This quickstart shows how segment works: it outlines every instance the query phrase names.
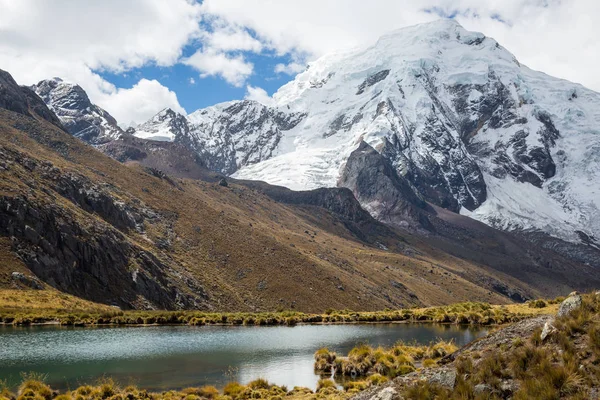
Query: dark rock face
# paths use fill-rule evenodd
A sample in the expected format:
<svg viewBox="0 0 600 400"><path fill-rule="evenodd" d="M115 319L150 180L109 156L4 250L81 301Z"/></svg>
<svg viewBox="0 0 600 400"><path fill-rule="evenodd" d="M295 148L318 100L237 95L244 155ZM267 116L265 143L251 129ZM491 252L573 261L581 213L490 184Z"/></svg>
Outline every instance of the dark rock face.
<svg viewBox="0 0 600 400"><path fill-rule="evenodd" d="M100 144L120 137L123 132L118 126L116 120L107 112L101 108L91 103L86 93L80 86L64 82L58 78L44 80L31 87L58 117L68 132L86 142L93 144Z"/></svg>
<svg viewBox="0 0 600 400"><path fill-rule="evenodd" d="M406 171L405 176L423 197L429 202L456 212L463 206L471 210L480 206L487 197L487 188L481 170L462 142L454 137L447 121L448 110L439 101L435 104L425 122L425 127L417 136L412 126L405 124L402 112L395 107L390 99L378 105L378 116L390 121L393 132L389 139L385 139L381 152L389 160L396 169ZM433 87L426 79L422 84L430 89L432 98L436 98ZM415 152L416 140L423 151Z"/></svg>
<svg viewBox="0 0 600 400"><path fill-rule="evenodd" d="M18 272L13 272L11 275L11 280L18 286L24 286L36 290L43 290L44 288L43 284L36 278L32 276L28 276L22 273Z"/></svg>
<svg viewBox="0 0 600 400"><path fill-rule="evenodd" d="M386 69L378 72L367 77L364 82L359 85L358 90L356 94L359 95L363 93L364 93L365 89L385 79L389 74L390 70Z"/></svg>
<svg viewBox="0 0 600 400"><path fill-rule="evenodd" d="M378 220L388 224L405 228L414 228L431 227L425 212L433 213L433 209L417 194L408 180L399 176L389 162L373 148L363 141L355 151L349 157L337 185L350 189L362 205Z"/></svg>
<svg viewBox="0 0 600 400"><path fill-rule="evenodd" d="M36 94L26 87L20 87L8 72L0 70L0 108L2 108L32 117L36 116L46 120L57 126L62 128L61 122Z"/></svg>
<svg viewBox="0 0 600 400"><path fill-rule="evenodd" d="M0 234L13 238L13 249L23 260L30 270L43 280L59 290L96 301L127 307L141 306L138 296L142 296L149 307L170 308L190 307L193 303L193 299L180 297L175 289L171 287L164 272L168 268L151 254L133 246L118 231L99 225L83 228L72 216L65 214L58 206L33 203L24 198L13 198L1 197L0 202ZM135 267L131 269L132 262Z"/></svg>
<svg viewBox="0 0 600 400"><path fill-rule="evenodd" d="M98 302L118 305L127 308L155 308L172 309L205 307L207 296L203 288L180 267L171 260L167 262L129 240L125 234L131 231L142 233L145 222L153 223L163 221L174 216L164 216L139 202L129 203L117 199L109 190L76 173L63 171L47 161L39 161L23 154L0 147L0 151L9 169L16 173L18 169L22 168L45 183L41 189L48 197L17 195L0 197L0 236L12 238L12 249L38 278L59 290ZM72 202L73 208L65 207L64 201Z"/></svg>
<svg viewBox="0 0 600 400"><path fill-rule="evenodd" d="M321 188L313 190L303 191L294 191L284 187L272 185L258 181L251 181L235 180L235 182L256 190L260 191L274 200L282 203L300 206L311 206L323 208L338 217L345 227L358 238L366 242L372 242L371 238L379 235L396 236L386 226L377 222L368 212L364 210L359 202L348 188Z"/></svg>
<svg viewBox="0 0 600 400"><path fill-rule="evenodd" d="M265 106L255 101L244 100L232 102L224 106L214 106L196 112L187 117L168 109L162 111L150 120L131 131L133 135L145 138L157 138L161 140L171 140L197 154L208 169L229 175L237 171L240 167L265 160L271 157L281 138L282 132L294 128L303 118L303 114L286 113Z"/></svg>

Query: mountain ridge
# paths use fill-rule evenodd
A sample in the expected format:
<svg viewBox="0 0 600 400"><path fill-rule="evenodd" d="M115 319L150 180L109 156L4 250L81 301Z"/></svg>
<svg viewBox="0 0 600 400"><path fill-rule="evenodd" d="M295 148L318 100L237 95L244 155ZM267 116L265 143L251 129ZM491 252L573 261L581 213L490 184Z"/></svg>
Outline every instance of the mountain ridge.
<svg viewBox="0 0 600 400"><path fill-rule="evenodd" d="M210 168L241 179L256 179L297 189L336 186L343 163L363 139L389 159L400 174L405 176L429 202L465 214L503 230L541 231L572 242L582 242L580 232L596 242L600 236L600 178L600 95L582 86L529 69L493 39L480 33L467 31L454 21L442 20L397 30L382 37L372 47L323 56L273 95L273 104L268 106L244 100L229 102L196 111L188 117L188 134L182 133L179 140L208 160ZM230 127L254 133L235 139ZM270 119L264 115L279 115Z"/></svg>
<svg viewBox="0 0 600 400"><path fill-rule="evenodd" d="M68 132L77 137L91 144L101 144L118 138L123 134L123 130L119 127L116 120L108 112L91 102L86 92L78 85L66 82L59 78L43 80L30 87L51 109L58 117Z"/></svg>
<svg viewBox="0 0 600 400"><path fill-rule="evenodd" d="M95 301L127 308L157 309L254 310L295 309L309 311L334 307L360 310L417 305L442 304L464 299L501 303L555 295L572 289L585 290L600 285L594 266L564 258L558 254L449 211L425 207L435 225L429 233L382 224L363 209L349 188L324 188L298 192L263 182L237 180L208 170L196 153L178 143L146 140L125 135L106 144L90 146L67 132L44 104L30 89L20 87L10 78L4 92L13 97L2 104L20 104L13 110L0 107L0 251L5 263L0 266L0 287L13 285L12 272L34 277L56 289ZM375 179L394 179L395 170L390 166L382 176L378 168L365 169ZM390 162L372 148L374 164ZM29 103L19 103L26 92ZM170 167L171 177L160 169Z"/></svg>

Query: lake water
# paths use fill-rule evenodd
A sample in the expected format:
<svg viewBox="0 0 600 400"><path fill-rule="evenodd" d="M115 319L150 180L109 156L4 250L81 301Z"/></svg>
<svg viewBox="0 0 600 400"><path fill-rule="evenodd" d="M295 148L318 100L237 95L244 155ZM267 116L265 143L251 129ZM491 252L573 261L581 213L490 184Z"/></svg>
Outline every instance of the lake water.
<svg viewBox="0 0 600 400"><path fill-rule="evenodd" d="M209 384L221 387L231 380L245 383L260 377L279 385L285 385L290 389L296 386L315 388L319 377L313 370L313 354L318 348L327 347L345 355L353 347L361 342L373 345L391 346L399 340L426 344L439 338L452 339L459 345L463 345L486 333L483 329L450 325L414 324L353 324L349 325L303 325L292 327L203 326L199 327L179 326L73 328L48 326L20 327L0 326L0 380L8 380L10 386L19 384L21 372L34 372L47 374L46 382L56 389L73 388L84 383L95 383L100 377L111 377L122 385L133 384L154 391L173 389Z"/></svg>

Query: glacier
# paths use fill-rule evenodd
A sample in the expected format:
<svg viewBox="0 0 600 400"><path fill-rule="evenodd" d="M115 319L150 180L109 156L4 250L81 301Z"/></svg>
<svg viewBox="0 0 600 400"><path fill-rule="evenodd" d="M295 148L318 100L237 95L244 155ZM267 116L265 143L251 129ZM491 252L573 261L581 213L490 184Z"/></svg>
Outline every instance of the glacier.
<svg viewBox="0 0 600 400"><path fill-rule="evenodd" d="M195 151L210 169L241 179L260 180L298 190L337 186L341 169L351 153L363 140L391 161L394 168L430 203L468 216L504 230L539 231L573 242L600 240L600 94L575 83L552 77L524 66L495 40L480 33L468 31L454 20L446 19L401 29L382 36L373 46L328 54L309 64L307 69L277 91L268 105L250 100L233 101L198 110L186 116L167 109L129 132L138 137L178 142Z"/></svg>

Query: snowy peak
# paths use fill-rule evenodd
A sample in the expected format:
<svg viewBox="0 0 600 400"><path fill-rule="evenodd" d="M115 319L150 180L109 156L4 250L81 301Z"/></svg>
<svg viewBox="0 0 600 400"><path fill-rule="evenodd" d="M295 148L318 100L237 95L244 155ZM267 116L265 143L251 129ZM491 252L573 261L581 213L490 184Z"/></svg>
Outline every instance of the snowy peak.
<svg viewBox="0 0 600 400"><path fill-rule="evenodd" d="M276 92L269 106L250 100L231 101L196 111L187 116L165 109L143 124L127 131L141 138L173 141L195 152L210 169L242 179L260 180L298 190L338 186L349 156L363 141L385 158L398 176L417 196L434 205L467 215L497 228L522 231L541 231L565 240L597 243L600 237L600 94L573 83L530 70L493 39L476 32L469 32L453 20L441 20L401 29L385 35L370 47L324 55ZM57 114L72 133L86 137L90 122L107 116L93 106L80 88L55 79L37 84L35 90ZM91 142L106 135L94 131Z"/></svg>
<svg viewBox="0 0 600 400"><path fill-rule="evenodd" d="M292 129L304 115L297 113L285 113L268 107L256 101L243 100L223 103L196 111L186 117L169 109L165 109L143 124L132 130L134 136L147 139L172 141L183 144L200 155L210 169L229 174L233 173L243 166L257 163L271 157L281 138L283 131Z"/></svg>
<svg viewBox="0 0 600 400"><path fill-rule="evenodd" d="M257 164L244 166L234 175L239 178L257 179L298 189L337 185L341 167L363 139L390 160L395 169L411 183L426 200L439 206L468 214L498 228L526 230L538 229L569 240L578 240L577 230L600 238L600 130L600 95L579 85L551 77L521 65L511 53L483 34L467 31L454 21L445 20L401 29L384 36L372 46L365 49L324 56L274 94L275 110L306 115L292 130L284 131L272 157Z"/></svg>
<svg viewBox="0 0 600 400"><path fill-rule="evenodd" d="M189 132L189 123L185 116L169 108L165 108L146 122L134 128L133 132L134 136L146 139L162 141L172 141L177 137L186 136Z"/></svg>
<svg viewBox="0 0 600 400"><path fill-rule="evenodd" d="M120 137L123 132L118 126L116 120L107 112L101 108L91 103L87 94L79 85L68 83L59 78L44 80L30 87L58 117L68 132L77 137L91 144L100 144Z"/></svg>

